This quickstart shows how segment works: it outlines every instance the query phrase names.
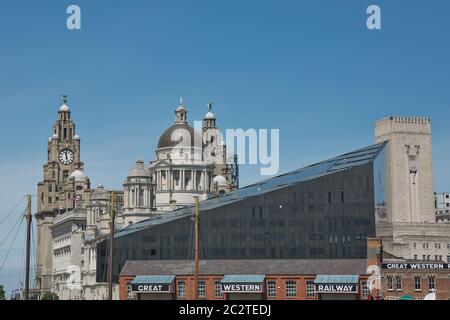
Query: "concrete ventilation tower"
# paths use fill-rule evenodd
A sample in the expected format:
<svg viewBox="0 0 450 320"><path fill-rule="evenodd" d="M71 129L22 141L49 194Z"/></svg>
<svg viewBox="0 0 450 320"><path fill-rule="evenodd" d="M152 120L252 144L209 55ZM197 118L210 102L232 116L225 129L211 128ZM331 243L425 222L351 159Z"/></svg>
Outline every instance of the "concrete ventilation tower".
<svg viewBox="0 0 450 320"><path fill-rule="evenodd" d="M387 180L389 193L388 222L409 222L414 223L435 222L432 163L431 123L429 118L407 117L390 117L376 122L375 132L376 142L389 141L387 148Z"/></svg>
<svg viewBox="0 0 450 320"><path fill-rule="evenodd" d="M386 148L385 175L386 218L381 221L377 221L376 228L377 235L383 239L383 246L386 251L396 256L408 259L436 259L436 257L444 257L448 254L447 246L450 241L450 224L437 224L434 207L434 192L432 168L432 156L431 123L430 119L417 117L389 117L376 122L375 127L375 139L377 143L388 141Z"/></svg>

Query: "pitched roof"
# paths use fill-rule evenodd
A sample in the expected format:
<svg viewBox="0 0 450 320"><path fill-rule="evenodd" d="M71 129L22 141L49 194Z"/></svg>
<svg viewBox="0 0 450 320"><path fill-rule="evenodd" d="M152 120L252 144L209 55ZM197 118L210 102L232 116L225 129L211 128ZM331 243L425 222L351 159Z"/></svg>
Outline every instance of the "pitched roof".
<svg viewBox="0 0 450 320"><path fill-rule="evenodd" d="M294 275L302 274L309 275L357 275L366 274L367 262L365 259L253 259L241 259L237 260L203 260L199 262L200 266L200 274L207 275ZM127 261L119 274L122 276L168 275L194 275L194 264L192 260L148 260L146 261Z"/></svg>

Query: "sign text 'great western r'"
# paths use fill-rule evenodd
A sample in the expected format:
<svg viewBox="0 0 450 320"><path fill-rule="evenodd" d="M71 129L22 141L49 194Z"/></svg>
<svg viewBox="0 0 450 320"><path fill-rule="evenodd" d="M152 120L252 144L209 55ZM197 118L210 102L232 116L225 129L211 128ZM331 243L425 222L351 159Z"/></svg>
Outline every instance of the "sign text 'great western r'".
<svg viewBox="0 0 450 320"><path fill-rule="evenodd" d="M146 293L170 293L171 291L171 285L169 284L131 284L132 288L131 288L133 292Z"/></svg>
<svg viewBox="0 0 450 320"><path fill-rule="evenodd" d="M231 284L225 283L227 284L222 284L222 292L227 293L234 293L238 292L243 293L261 293L263 289L263 285L261 284Z"/></svg>
<svg viewBox="0 0 450 320"><path fill-rule="evenodd" d="M358 288L356 284L316 284L316 292L319 293L356 293L358 292Z"/></svg>
<svg viewBox="0 0 450 320"><path fill-rule="evenodd" d="M422 269L429 270L443 270L450 269L450 264L442 263L385 263L383 264L382 265L382 269L409 269L424 270Z"/></svg>

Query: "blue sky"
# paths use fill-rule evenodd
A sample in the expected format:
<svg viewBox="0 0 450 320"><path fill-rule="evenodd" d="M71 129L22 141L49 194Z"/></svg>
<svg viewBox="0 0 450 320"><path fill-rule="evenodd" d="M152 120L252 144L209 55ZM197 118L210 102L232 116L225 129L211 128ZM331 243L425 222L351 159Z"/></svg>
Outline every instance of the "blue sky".
<svg viewBox="0 0 450 320"><path fill-rule="evenodd" d="M46 156L46 144L55 120L61 93L68 94L72 115L82 140L82 160L93 185L101 183L108 187L119 188L136 159L152 160L159 134L173 122L173 111L182 95L191 120L200 120L206 111L206 104L213 100L220 128L280 128L280 172L286 171L373 143L373 122L388 115L425 116L432 118L435 187L437 191L450 191L450 169L447 164L450 154L448 146L450 110L450 19L450 4L447 0L423 1L338 0L320 1L211 0L111 1L31 1L2 1L0 11L0 220L25 193L35 194ZM20 236L5 269L0 271L0 283L6 284L8 291L18 285L23 242ZM382 30L370 32L366 27L366 9L370 3L380 5L382 12ZM82 12L82 31L66 30L66 8L71 4L80 5ZM257 166L244 166L241 170L241 181L244 185L261 179ZM0 235L4 235L20 214L21 207L8 222L0 225ZM0 264L8 246L4 245L0 250Z"/></svg>

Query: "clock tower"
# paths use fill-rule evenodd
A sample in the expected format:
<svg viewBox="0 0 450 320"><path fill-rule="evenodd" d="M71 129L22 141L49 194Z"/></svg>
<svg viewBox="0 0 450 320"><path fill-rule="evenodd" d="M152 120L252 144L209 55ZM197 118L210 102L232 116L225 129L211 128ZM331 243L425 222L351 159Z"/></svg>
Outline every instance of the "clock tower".
<svg viewBox="0 0 450 320"><path fill-rule="evenodd" d="M71 118L71 113L67 101L67 96L62 96L62 103L58 112L58 117L53 127L52 135L48 140L47 161L43 167L43 181L38 184L38 211L36 215L37 225L37 255L36 286L42 292L51 291L50 287L52 270L52 238L50 228L55 217L82 205L83 201L87 201L90 193L89 191L90 187L89 179L84 175L84 165L80 158L80 139L75 130L75 124Z"/></svg>

